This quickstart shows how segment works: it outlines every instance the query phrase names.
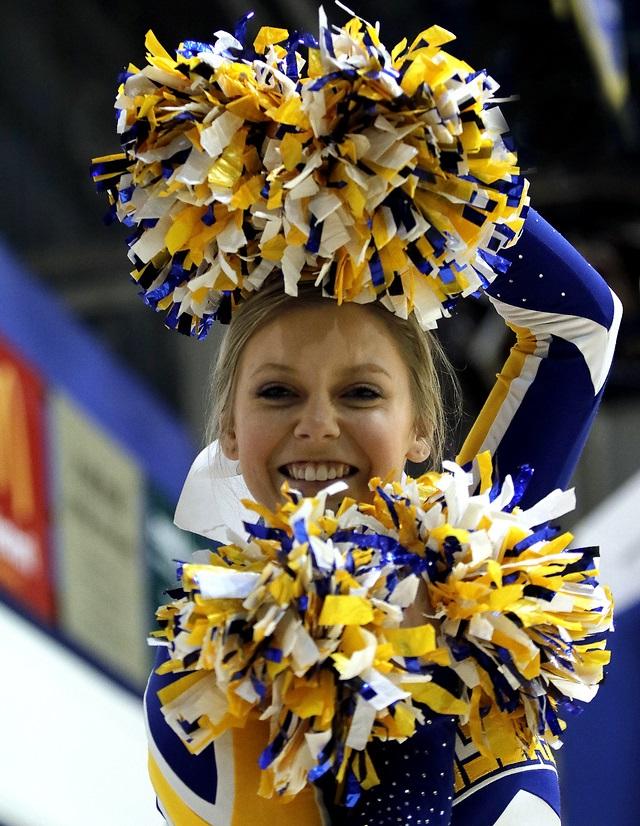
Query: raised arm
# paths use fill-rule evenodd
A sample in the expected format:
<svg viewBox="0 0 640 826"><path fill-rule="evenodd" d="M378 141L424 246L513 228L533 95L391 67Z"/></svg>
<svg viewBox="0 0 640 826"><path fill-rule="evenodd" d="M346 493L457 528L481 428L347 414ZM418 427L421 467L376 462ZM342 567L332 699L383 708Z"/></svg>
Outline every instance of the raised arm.
<svg viewBox="0 0 640 826"><path fill-rule="evenodd" d="M601 277L567 241L534 210L529 210L521 240L505 254L513 262L506 274L498 276L487 291L490 301L516 335L516 341L491 393L468 436L458 457L461 463L470 462L479 451L490 450L500 478L515 473L520 465L529 464L536 470L523 502L524 507L538 500L554 488L566 486L576 465L601 399L610 368L621 315L620 302Z"/></svg>

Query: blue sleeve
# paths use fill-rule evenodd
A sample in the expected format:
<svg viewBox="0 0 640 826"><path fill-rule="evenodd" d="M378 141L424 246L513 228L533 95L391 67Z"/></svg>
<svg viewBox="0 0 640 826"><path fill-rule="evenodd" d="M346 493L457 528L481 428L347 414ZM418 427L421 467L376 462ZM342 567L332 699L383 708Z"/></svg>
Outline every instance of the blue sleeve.
<svg viewBox="0 0 640 826"><path fill-rule="evenodd" d="M516 335L516 341L488 399L464 444L458 459L462 464L471 461L478 452L491 451L499 478L515 474L519 466L527 464L536 469L522 505L528 507L555 488L567 485L580 455L599 405L610 368L621 315L621 304L604 281L571 245L534 210L530 209L520 241L504 255L513 261L507 272L497 277L486 292L490 301Z"/></svg>

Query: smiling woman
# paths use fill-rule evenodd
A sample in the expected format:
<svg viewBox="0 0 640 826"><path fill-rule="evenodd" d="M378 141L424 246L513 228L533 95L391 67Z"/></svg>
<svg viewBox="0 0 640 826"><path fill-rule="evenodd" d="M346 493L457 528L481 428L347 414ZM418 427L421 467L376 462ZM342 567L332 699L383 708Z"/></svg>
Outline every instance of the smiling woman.
<svg viewBox="0 0 640 826"><path fill-rule="evenodd" d="M454 383L455 379L435 338L418 326L414 317L399 319L378 305L337 304L328 300L311 284L301 284L299 297L286 296L277 280L242 305L235 314L217 362L212 381L211 437L220 439L226 458L239 460L246 483L257 500L273 507L279 498L282 482L295 479L304 495L316 493L327 479L344 478L349 486L349 495L363 502L371 497L368 482L373 476L399 478L407 461L439 464L445 421L437 362Z"/></svg>
<svg viewBox="0 0 640 826"><path fill-rule="evenodd" d="M378 304L335 304L310 284L301 283L298 297L287 296L276 281L248 298L234 314L214 372L211 429L229 459L236 460L253 497L273 508L283 482L311 496L340 476L355 499L370 501L369 478L375 475L399 478L407 459L437 461L445 416L436 363L443 361L436 340L412 320L399 319ZM381 779L353 809L333 804L333 785L325 778L304 790L281 812L272 799L259 799L258 755L269 734L260 721L226 733L195 755L189 753L170 722L170 708L181 673L163 673L166 653L160 654L146 694L151 774L164 814L174 824L263 824L271 816L293 823L363 826L369 824L414 823L465 826L558 826L560 808L557 773L552 752L541 738L513 749L499 759L477 749L467 724L457 726L450 716L432 715L406 743L374 743L369 747ZM484 408L461 450L458 461L469 462L480 449L490 450L501 480L527 462L536 469L520 503L526 508L555 488L566 485L602 396L620 315L619 304L597 273L532 209L506 272L486 290L492 304L517 333L517 341ZM188 479L183 499L215 495L227 481L216 476L215 460L201 483ZM412 625L425 621L425 606L416 602L406 610L405 619ZM541 409L557 410L561 415L540 417ZM399 787L410 795L397 801ZM182 525L199 532L198 522Z"/></svg>
<svg viewBox="0 0 640 826"><path fill-rule="evenodd" d="M319 38L264 26L249 45L244 16L233 35L218 31L214 44L185 41L173 58L149 32L147 67L129 66L116 102L123 153L95 160L94 177L119 219L134 229L128 240L134 275L149 306L166 313L167 326L202 338L214 322L231 323L212 381L212 435L241 474L265 522L246 526L252 539L214 550L200 580L185 568L179 600L159 610L159 655L145 695L151 776L166 821L181 826L261 826L265 823L348 826L558 826L559 782L549 743L557 743L561 699L572 713L593 694L605 661L607 597L590 611L594 561L584 552L567 557L553 530L538 525L557 513L548 504L568 482L603 393L620 316L619 303L596 273L528 204L527 187L495 95L497 83L440 48L454 37L436 25L387 51L377 28L354 16L343 28L330 28L321 8ZM482 291L517 335L513 349L457 460L462 466L398 485L407 460L440 464L445 418L438 369L451 373L430 330L462 298ZM228 481L229 471L197 460L181 498L208 512ZM568 574L567 591L555 593L550 578L561 561ZM532 570L531 560L549 544L553 552L549 566ZM316 515L308 528L290 520L296 507ZM206 534L200 522L181 518L181 527ZM587 627L572 620L587 601ZM574 689L572 674L587 671L586 683ZM333 480L329 511L320 490ZM283 504L281 486L296 487L297 491ZM554 627L543 605L563 615ZM393 685L394 668L411 691ZM467 487L480 481L480 494L469 498ZM498 509L495 524L485 513L486 506ZM216 591L221 580L237 590ZM444 512L432 496L447 498Z"/></svg>
<svg viewBox="0 0 640 826"><path fill-rule="evenodd" d="M331 479L343 477L353 498L370 502L369 478L374 475L400 477L406 460L428 458L436 463L445 416L436 363L443 359L435 339L411 319L399 319L378 304L335 304L309 283L300 284L298 297L287 296L276 281L248 298L234 314L214 372L211 437L217 437L229 459L235 459L255 499L273 508L283 482L314 496ZM530 211L507 274L499 276L487 291L493 305L517 333L517 341L480 416L462 448L459 461L470 461L480 449L490 449L501 480L528 462L536 471L521 501L524 508L568 481L603 391L620 314L618 302L601 279L541 217ZM369 824L414 823L466 826L555 826L559 823L558 779L552 752L541 739L496 758L477 749L467 725L456 726L451 717L435 715L405 743L373 743L370 750L380 773L380 784L363 794L361 803L350 810L333 803L333 786L326 779L295 797L295 807L282 810L293 822L361 825ZM210 824L264 823L272 811L273 799L257 803L259 746L268 735L259 722L221 736L198 755L190 755L159 709L172 699L176 675L154 673L146 697L150 736L152 779L169 822L183 823L182 812L198 812ZM202 488L209 498L226 483L216 476L215 460ZM415 602L404 615L411 626L425 621L425 606ZM399 787L416 790L415 795L397 800ZM540 417L541 408L559 410L563 415ZM229 791L224 795L210 783L213 776ZM187 481L184 499L196 493ZM200 531L197 521L182 525Z"/></svg>

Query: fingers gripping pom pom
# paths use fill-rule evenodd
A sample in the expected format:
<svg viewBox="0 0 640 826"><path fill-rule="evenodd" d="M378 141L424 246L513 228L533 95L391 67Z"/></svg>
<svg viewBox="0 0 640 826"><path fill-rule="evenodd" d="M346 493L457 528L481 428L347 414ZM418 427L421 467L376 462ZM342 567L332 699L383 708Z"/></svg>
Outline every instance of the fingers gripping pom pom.
<svg viewBox="0 0 640 826"><path fill-rule="evenodd" d="M557 745L563 711L572 713L594 696L609 654L603 648L613 621L609 592L597 583L596 549L566 550L572 536L533 525L558 517L573 506L573 495L557 491L526 512L516 506L530 472L527 468L515 483L508 477L501 489L490 484L490 461L486 455L479 460L483 482L480 494L471 494L471 476L450 462L443 474L432 473L402 484L372 480L373 504L344 500L336 515L324 507L328 490L309 500L284 486L285 503L273 513L252 503L262 522L247 526L249 537L212 553L210 564L186 564L182 571L183 598L157 609L161 630L154 634L170 651L162 672L193 672L175 682L163 703L164 716L192 752L198 752L231 726L244 726L256 713L270 722L270 740L261 757L261 795L290 796L328 772L336 776L340 796L348 789L349 806L358 800L352 789L367 789L378 782L366 745L376 739L403 741L424 722L423 709L458 717L482 753L500 758L518 745L530 748L540 737Z"/></svg>
<svg viewBox="0 0 640 826"><path fill-rule="evenodd" d="M235 304L260 287L273 270L281 273L284 291L295 296L300 279L313 279L326 295L341 301L379 301L402 318L414 311L423 327L433 327L457 297L477 292L509 265L499 252L518 238L527 208L527 183L520 173L510 137L494 97L498 85L483 71L477 71L440 48L455 36L435 25L423 32L409 45L404 40L389 52L379 39L378 29L354 16L343 28L330 28L321 8L319 40L270 27L262 27L251 46L244 42L245 17L234 36L220 31L212 44L184 41L173 58L149 32L146 67L129 66L115 100L123 154L94 159L92 173L98 189L107 191L112 215L133 229L128 241L134 276L148 305L166 313L167 326L203 338L214 320L228 321Z"/></svg>

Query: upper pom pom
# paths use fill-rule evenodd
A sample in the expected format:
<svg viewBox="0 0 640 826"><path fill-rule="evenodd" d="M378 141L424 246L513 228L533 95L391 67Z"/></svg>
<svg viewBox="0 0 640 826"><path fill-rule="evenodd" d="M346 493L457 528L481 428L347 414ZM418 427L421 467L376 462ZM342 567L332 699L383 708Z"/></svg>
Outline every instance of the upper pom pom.
<svg viewBox="0 0 640 826"><path fill-rule="evenodd" d="M573 494L555 491L528 511L517 508L527 476L493 487L488 453L478 460L483 481L480 494L472 495L472 477L452 463L417 480L385 484L372 479L373 504L344 500L337 514L325 509L325 498L337 485L308 500L285 488L286 503L273 512L254 504L263 521L247 528L251 537L212 553L210 564L185 564L182 573L183 598L157 610L162 630L156 633L170 649L162 672L187 672L162 700L165 719L192 752L198 752L231 726L246 726L256 712L270 722L270 739L260 759L262 795L291 796L326 772L332 772L351 806L360 792L379 782L366 748L373 739L405 740L424 722L424 709L454 716L483 754L504 759L516 749L532 750L539 738L558 745L562 712L573 713L594 696L609 656L603 646L613 618L610 594L597 582L596 549L566 550L572 536L534 526L563 514L573 506Z"/></svg>
<svg viewBox="0 0 640 826"><path fill-rule="evenodd" d="M330 28L321 8L319 39L264 26L251 45L245 43L246 14L233 35L219 31L211 44L188 41L180 44L174 59L148 32L146 67L129 66L115 102L123 153L94 159L91 172L99 190L106 191L115 216L132 229L129 244L134 276L151 308L166 312L166 326L203 338L214 320L228 321L237 302L259 288L273 270L282 273L284 291L295 296L299 279L314 279L325 294L340 301L379 301L403 318L413 311L424 328L433 327L456 298L479 291L509 265L499 252L519 237L527 205L527 182L520 173L505 120L495 104L496 81L440 48L454 36L436 25L422 32L409 46L405 39L389 52L380 40L378 28L354 17L342 28Z"/></svg>

